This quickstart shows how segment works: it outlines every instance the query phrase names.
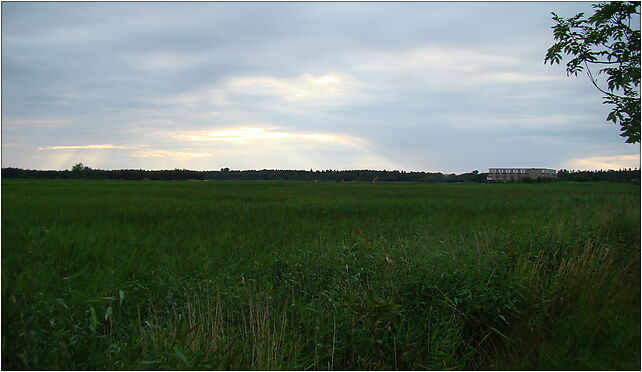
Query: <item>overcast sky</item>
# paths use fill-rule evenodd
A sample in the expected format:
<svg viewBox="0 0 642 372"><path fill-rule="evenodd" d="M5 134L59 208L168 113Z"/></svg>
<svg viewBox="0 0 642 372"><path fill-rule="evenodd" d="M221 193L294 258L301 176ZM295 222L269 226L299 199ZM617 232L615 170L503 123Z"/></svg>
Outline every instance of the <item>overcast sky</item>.
<svg viewBox="0 0 642 372"><path fill-rule="evenodd" d="M550 11L568 17L582 11L591 13L590 2L371 3L2 3L2 168L67 169L80 161L93 168L200 169L389 169L452 172L487 171L488 167L539 167L577 169L639 167L640 144L625 144L618 127L604 120L610 110L585 76L567 77L563 66L544 65L543 58L552 41Z"/></svg>

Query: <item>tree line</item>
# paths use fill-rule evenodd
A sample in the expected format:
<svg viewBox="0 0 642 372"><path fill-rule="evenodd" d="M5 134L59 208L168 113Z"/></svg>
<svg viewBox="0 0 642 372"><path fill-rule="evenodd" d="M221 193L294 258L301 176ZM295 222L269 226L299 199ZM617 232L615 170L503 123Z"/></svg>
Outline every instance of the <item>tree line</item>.
<svg viewBox="0 0 642 372"><path fill-rule="evenodd" d="M448 174L443 173L376 170L285 170L273 169L251 170L231 170L227 167L217 171L198 171L186 169L160 170L129 169L109 170L93 169L78 163L69 170L37 170L14 168L2 168L2 178L85 179L111 179L134 180L243 180L318 181L326 181L349 182L354 181L373 182L484 182L487 174L475 171L458 175L454 173Z"/></svg>
<svg viewBox="0 0 642 372"><path fill-rule="evenodd" d="M640 184L640 169L635 169L627 168L629 169L613 170L580 171L571 171L563 169L557 172L558 181L596 182L600 181L615 182L620 182Z"/></svg>
<svg viewBox="0 0 642 372"><path fill-rule="evenodd" d="M161 170L128 169L110 170L93 169L80 163L75 165L69 170L37 170L8 167L2 169L2 178L51 179L101 179L124 180L262 180L289 181L307 181L312 182L319 181L350 182L356 181L365 182L477 182L484 183L489 173L483 173L476 170L462 174L434 172L387 170L283 170L273 169L251 170L232 170L225 168L215 171L200 171L185 169ZM567 181L592 182L598 181L640 183L640 169L629 169L616 170L580 171L571 171L563 169L557 173L558 179L526 179L522 182Z"/></svg>

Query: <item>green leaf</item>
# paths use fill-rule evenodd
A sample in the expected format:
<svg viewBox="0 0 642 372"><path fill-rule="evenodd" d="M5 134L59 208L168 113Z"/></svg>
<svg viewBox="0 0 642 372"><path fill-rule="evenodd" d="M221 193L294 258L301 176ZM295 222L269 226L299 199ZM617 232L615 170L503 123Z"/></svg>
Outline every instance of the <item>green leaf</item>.
<svg viewBox="0 0 642 372"><path fill-rule="evenodd" d="M57 301L57 303L64 307L66 309L68 309L68 307L63 299L58 298Z"/></svg>
<svg viewBox="0 0 642 372"><path fill-rule="evenodd" d="M503 333L497 329L493 327L490 327L491 331L492 331L505 339L510 342L511 342L511 339Z"/></svg>
<svg viewBox="0 0 642 372"><path fill-rule="evenodd" d="M110 306L105 310L104 317L105 321L107 321L110 317L112 313L112 307Z"/></svg>
<svg viewBox="0 0 642 372"><path fill-rule="evenodd" d="M187 358L183 352L175 346L173 349L176 356L187 366L191 365L190 364Z"/></svg>
<svg viewBox="0 0 642 372"><path fill-rule="evenodd" d="M95 332L97 328L99 323L98 322L95 309L92 307L90 307L89 312L90 312L89 321L89 327L92 332Z"/></svg>
<svg viewBox="0 0 642 372"><path fill-rule="evenodd" d="M607 121L613 121L611 122L616 123L616 115L614 111L611 111L607 117Z"/></svg>

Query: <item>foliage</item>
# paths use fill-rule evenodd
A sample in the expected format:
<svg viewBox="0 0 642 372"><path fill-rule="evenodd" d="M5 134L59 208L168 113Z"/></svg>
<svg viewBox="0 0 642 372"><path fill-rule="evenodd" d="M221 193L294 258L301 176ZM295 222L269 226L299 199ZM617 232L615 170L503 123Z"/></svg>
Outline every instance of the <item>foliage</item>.
<svg viewBox="0 0 642 372"><path fill-rule="evenodd" d="M91 170L92 169L87 166L86 166L82 163L78 163L73 166L72 167L72 172L81 172L89 170Z"/></svg>
<svg viewBox="0 0 642 372"><path fill-rule="evenodd" d="M134 180L232 180L237 181L244 180L301 181L371 182L376 176L381 182L476 182L481 183L486 182L488 173L481 173L477 171L459 174L448 174L424 172L361 170L325 170L321 171L293 170L230 170L226 168L220 171L197 171L184 169L164 170L103 170L84 167L82 172L46 170L27 170L16 168L2 168L2 178L53 179L74 179L78 178L91 179ZM558 173L558 179L525 179L521 182L531 183L552 182L559 180L566 181L598 181L639 183L640 175L640 169L630 169L591 171L573 171L563 170Z"/></svg>
<svg viewBox="0 0 642 372"><path fill-rule="evenodd" d="M613 170L580 171L571 171L564 169L560 170L557 175L559 181L593 182L605 181L610 182L619 182L640 184L640 169L635 169L627 168L629 169Z"/></svg>
<svg viewBox="0 0 642 372"><path fill-rule="evenodd" d="M555 43L547 51L545 62L558 63L562 60L562 53L572 58L566 65L567 74L577 74L585 70L594 86L602 93L605 104L614 105L606 119L621 126L621 136L626 138L627 143L640 143L640 47L639 12L640 2L626 2L612 1L592 5L596 12L586 19L582 13L566 19L552 12L556 25L552 27ZM591 66L601 66L597 73L606 75L606 87L600 86L595 75L591 70Z"/></svg>
<svg viewBox="0 0 642 372"><path fill-rule="evenodd" d="M72 167L71 172L73 174L74 178L88 178L91 174L92 169L90 167L86 166L82 163L77 163Z"/></svg>
<svg viewBox="0 0 642 372"><path fill-rule="evenodd" d="M232 170L223 167L220 171L198 171L185 169L161 170L128 169L114 170L108 170L92 169L80 163L70 171L40 170L25 170L17 168L2 168L2 178L38 178L71 179L84 178L97 179L152 180L280 180L348 182L355 181L370 182L375 178L383 182L485 182L487 174L476 171L460 174L445 174L438 172L417 172L377 170L284 170L271 169L255 170Z"/></svg>
<svg viewBox="0 0 642 372"><path fill-rule="evenodd" d="M540 369L635 370L640 364L640 186L613 183L485 184L250 182L155 182L31 180L2 180L2 364L5 369L66 370L293 370Z"/></svg>

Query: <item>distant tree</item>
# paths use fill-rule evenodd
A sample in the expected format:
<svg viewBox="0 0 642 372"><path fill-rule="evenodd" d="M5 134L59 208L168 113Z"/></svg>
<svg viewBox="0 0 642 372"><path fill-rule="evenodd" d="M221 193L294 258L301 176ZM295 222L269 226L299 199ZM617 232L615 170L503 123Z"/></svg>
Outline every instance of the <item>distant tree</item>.
<svg viewBox="0 0 642 372"><path fill-rule="evenodd" d="M1 172L2 178L16 178L23 177L25 173L25 171L19 168L7 167L9 168L2 168Z"/></svg>
<svg viewBox="0 0 642 372"><path fill-rule="evenodd" d="M90 169L82 163L78 163L73 166L72 167L72 172L81 172L86 169Z"/></svg>
<svg viewBox="0 0 642 372"><path fill-rule="evenodd" d="M583 12L566 19L552 13L556 25L552 27L555 43L548 49L544 63L560 63L563 53L573 58L566 64L567 75L577 75L585 69L592 84L603 94L604 103L614 107L605 120L621 125L621 136L626 138L626 143L640 143L640 32L639 28L640 2L614 2L594 3L595 14L585 19ZM599 84L591 67L601 65L596 74L606 74L606 86Z"/></svg>
<svg viewBox="0 0 642 372"><path fill-rule="evenodd" d="M73 175L73 177L78 178L85 178L89 176L91 172L91 168L87 166L86 166L82 163L78 163L73 166L72 167L71 171Z"/></svg>

